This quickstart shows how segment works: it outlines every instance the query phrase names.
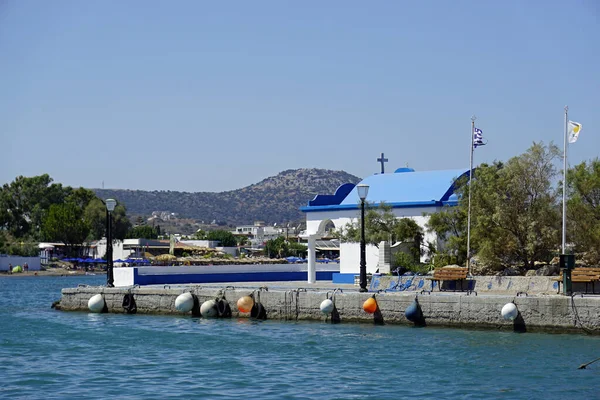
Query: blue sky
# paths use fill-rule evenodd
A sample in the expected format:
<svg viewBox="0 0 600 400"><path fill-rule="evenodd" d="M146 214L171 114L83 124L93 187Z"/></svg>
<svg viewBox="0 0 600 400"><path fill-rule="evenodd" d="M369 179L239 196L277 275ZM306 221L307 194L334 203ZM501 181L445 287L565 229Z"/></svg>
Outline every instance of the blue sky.
<svg viewBox="0 0 600 400"><path fill-rule="evenodd" d="M10 182L18 175L32 176L47 173L64 185L155 190L218 191L237 189L291 168L320 168L343 170L363 178L380 170L376 159L382 151L389 160L387 171L407 165L418 170L469 168L470 116L475 115L489 145L476 150L474 164L508 159L525 151L533 141L556 142L562 149L564 106L569 104L570 118L584 125L578 142L569 147L570 165L600 156L600 4L595 0L551 1L403 1L259 2L143 1L6 1L0 2L0 183Z"/></svg>

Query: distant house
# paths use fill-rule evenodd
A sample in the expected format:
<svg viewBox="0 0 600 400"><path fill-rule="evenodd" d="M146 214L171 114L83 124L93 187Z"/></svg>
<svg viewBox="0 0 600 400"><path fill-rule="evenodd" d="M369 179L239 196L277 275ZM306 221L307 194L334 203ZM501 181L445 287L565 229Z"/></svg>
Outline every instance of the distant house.
<svg viewBox="0 0 600 400"><path fill-rule="evenodd" d="M431 241L441 246L435 234L427 232L425 227L430 217L424 214L439 212L443 206L454 206L458 204L458 199L455 193L455 181L462 176L468 176L470 170L466 169L417 172L410 168L399 168L393 173L372 175L364 179L359 183L368 185L369 189L366 201L377 206L383 202L391 207L394 214L399 218L411 218L425 230L425 242ZM326 227L332 225L338 229L352 222L360 222L360 200L357 193L356 185L348 183L340 186L333 195L318 195L300 210L306 214L307 230L303 236L308 240L309 281L314 282L316 277L309 272L315 271L314 266L316 254L316 241L324 236ZM359 274L360 252L360 243L340 243L340 274L352 275ZM379 250L374 246L367 246L366 253L367 273L373 273L377 269L379 258Z"/></svg>
<svg viewBox="0 0 600 400"><path fill-rule="evenodd" d="M246 236L249 240L252 246L259 247L268 240L274 239L280 236L285 232L285 228L279 228L276 226L265 225L263 221L257 221L252 225L246 225L236 226L235 230L230 232L236 236Z"/></svg>

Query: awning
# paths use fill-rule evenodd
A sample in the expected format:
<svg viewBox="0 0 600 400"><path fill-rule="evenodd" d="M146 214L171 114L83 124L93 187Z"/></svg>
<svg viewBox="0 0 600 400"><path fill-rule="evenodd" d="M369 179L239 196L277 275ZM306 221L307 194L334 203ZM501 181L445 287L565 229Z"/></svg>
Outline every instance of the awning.
<svg viewBox="0 0 600 400"><path fill-rule="evenodd" d="M326 251L338 251L340 250L340 246L339 241L335 240L316 240L315 243L315 247L317 250Z"/></svg>

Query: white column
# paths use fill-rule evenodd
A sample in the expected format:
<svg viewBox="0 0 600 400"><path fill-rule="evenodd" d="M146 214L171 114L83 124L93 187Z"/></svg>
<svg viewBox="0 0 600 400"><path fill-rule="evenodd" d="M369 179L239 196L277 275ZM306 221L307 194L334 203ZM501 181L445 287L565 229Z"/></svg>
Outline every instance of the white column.
<svg viewBox="0 0 600 400"><path fill-rule="evenodd" d="M308 280L307 282L312 284L316 282L316 236L311 234L308 238Z"/></svg>

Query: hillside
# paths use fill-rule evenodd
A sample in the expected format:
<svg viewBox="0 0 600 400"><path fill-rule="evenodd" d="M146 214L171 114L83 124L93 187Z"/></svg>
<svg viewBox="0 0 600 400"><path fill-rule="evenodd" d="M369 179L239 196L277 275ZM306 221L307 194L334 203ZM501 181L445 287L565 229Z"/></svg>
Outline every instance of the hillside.
<svg viewBox="0 0 600 400"><path fill-rule="evenodd" d="M269 177L258 183L236 190L217 193L205 192L150 191L132 190L92 189L100 198L114 198L126 205L129 215L149 215L154 211L166 211L178 213L180 218L189 218L209 222L214 220L231 225L250 224L258 220L270 223L303 220L303 215L298 209L319 194L333 194L339 185L350 182L358 183L361 179L346 172L320 169L297 169L284 171L275 176Z"/></svg>

